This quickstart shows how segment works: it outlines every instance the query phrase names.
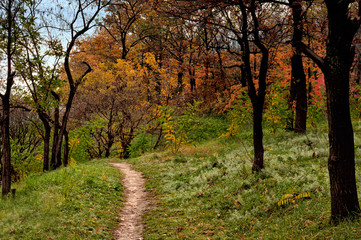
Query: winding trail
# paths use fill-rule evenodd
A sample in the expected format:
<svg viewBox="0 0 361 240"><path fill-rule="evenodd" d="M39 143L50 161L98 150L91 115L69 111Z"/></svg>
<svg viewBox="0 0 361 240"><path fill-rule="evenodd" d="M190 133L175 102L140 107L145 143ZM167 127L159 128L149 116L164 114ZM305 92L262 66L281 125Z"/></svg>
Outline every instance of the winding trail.
<svg viewBox="0 0 361 240"><path fill-rule="evenodd" d="M125 194L125 200L123 209L121 215L121 221L118 229L114 230L114 240L143 240L142 234L144 227L142 220L142 214L148 209L149 203L146 198L145 185L145 180L142 176L141 172L136 171L131 169L131 165L124 163L119 163L111 162L110 164L114 167L118 169L124 174L123 183Z"/></svg>

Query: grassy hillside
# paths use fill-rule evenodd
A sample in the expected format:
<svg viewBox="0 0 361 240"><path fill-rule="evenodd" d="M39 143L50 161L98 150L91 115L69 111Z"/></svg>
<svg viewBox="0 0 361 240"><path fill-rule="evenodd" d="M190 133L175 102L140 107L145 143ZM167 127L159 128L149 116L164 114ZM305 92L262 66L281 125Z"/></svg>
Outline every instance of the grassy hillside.
<svg viewBox="0 0 361 240"><path fill-rule="evenodd" d="M17 189L15 198L11 197L0 201L0 239L90 239L112 239L112 230L116 227L122 202L123 190L119 170L113 168L108 164L108 160L95 160L85 164L81 164L43 174L35 175L24 180L23 184L13 186Z"/></svg>
<svg viewBox="0 0 361 240"><path fill-rule="evenodd" d="M336 227L329 224L330 208L329 183L327 168L328 142L326 131L311 130L306 136L287 132L265 132L265 170L258 174L251 173L252 136L250 132L245 132L238 137L218 139L195 147L191 146L182 148L180 152L175 154L168 152L151 154L130 160L139 170L143 171L148 179L147 187L149 191L154 192L152 196L157 202L155 208L146 215L147 226L145 235L145 239L333 239L361 239L361 220L351 223L345 222ZM356 159L359 193L360 197L361 186L359 177L361 173L361 162L359 149L361 148L360 125L356 125ZM279 205L280 201L305 193L309 193L311 198L305 198L301 195L295 200L288 203Z"/></svg>

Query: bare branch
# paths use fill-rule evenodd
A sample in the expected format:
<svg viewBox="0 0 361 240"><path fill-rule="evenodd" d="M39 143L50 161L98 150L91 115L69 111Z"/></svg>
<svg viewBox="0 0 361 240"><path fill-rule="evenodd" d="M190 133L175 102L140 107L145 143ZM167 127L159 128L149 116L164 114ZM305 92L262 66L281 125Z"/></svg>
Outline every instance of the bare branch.
<svg viewBox="0 0 361 240"><path fill-rule="evenodd" d="M315 62L323 72L325 69L324 59L318 55L312 50L308 47L302 42L298 42L300 43L297 43L300 48L304 54Z"/></svg>

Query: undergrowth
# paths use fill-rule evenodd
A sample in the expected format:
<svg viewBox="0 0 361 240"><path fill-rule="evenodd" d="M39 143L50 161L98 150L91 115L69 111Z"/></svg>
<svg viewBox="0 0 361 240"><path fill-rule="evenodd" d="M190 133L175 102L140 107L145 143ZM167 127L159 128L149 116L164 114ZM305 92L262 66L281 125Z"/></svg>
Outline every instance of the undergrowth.
<svg viewBox="0 0 361 240"><path fill-rule="evenodd" d="M15 197L9 197L0 201L0 239L108 239L112 239L112 230L116 227L122 202L123 190L120 180L120 172L109 165L107 160L94 160L86 164L81 164L42 174L34 175L25 179L21 184L15 185L16 191Z"/></svg>
<svg viewBox="0 0 361 240"><path fill-rule="evenodd" d="M152 197L156 199L156 207L146 215L146 224L145 239L333 239L358 239L361 235L361 221L345 222L337 226L329 225L330 207L329 182L327 168L328 142L327 135L324 129L308 131L307 135L288 132L279 132L265 131L265 168L261 173L255 174L251 173L252 135L248 130L235 137L222 138L196 146L185 147L175 154L170 152L154 153L129 160L148 177L147 185L148 191L153 193ZM359 148L361 148L360 127L356 124L355 129L356 162L357 176L361 173L361 161ZM297 199L284 204L279 204L279 202L292 196L308 193L310 197Z"/></svg>

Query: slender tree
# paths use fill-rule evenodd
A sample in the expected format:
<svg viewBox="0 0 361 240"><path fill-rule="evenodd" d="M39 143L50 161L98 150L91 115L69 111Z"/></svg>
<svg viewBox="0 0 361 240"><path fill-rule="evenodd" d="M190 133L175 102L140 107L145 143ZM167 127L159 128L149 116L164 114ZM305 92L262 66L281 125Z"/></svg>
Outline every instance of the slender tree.
<svg viewBox="0 0 361 240"><path fill-rule="evenodd" d="M242 59L243 59L245 70L245 75L247 80L248 94L251 100L253 108L253 134L254 156L254 160L252 168L253 171L260 171L264 166L264 158L263 135L262 125L264 102L265 102L267 73L268 69L269 52L266 46L261 42L259 31L259 23L256 14L256 9L255 0L252 0L249 6L240 3L240 7L242 14L242 38L239 40L243 49ZM249 21L247 9L248 9L251 15L253 29L252 34L253 32L254 43L261 53L261 61L260 70L258 78L258 90L256 88L252 72L250 59L251 51L249 43L250 39L249 33Z"/></svg>
<svg viewBox="0 0 361 240"><path fill-rule="evenodd" d="M40 35L41 25L29 25L24 30L28 36L20 43L24 50L24 57L21 57L17 62L20 76L26 86L26 92L30 93L31 97L27 103L37 114L43 125L42 136L44 144L43 157L43 171L49 171L49 158L51 131L51 124L54 124L54 120L50 116L50 111L58 105L58 100L54 98L51 92L60 85L59 72L59 60L62 55L61 46L56 40L51 39L47 41ZM34 19L36 12L34 8L31 12ZM43 49L48 46L47 51L43 51ZM54 61L50 61L50 57L54 59ZM52 62L52 67L49 63Z"/></svg>
<svg viewBox="0 0 361 240"><path fill-rule="evenodd" d="M301 132L301 133L306 131L307 109L307 95L306 76L304 70L302 56L302 51L297 43L302 41L303 35L303 25L302 21L304 13L302 9L302 0L290 0L289 4L292 11L293 29L292 43L293 49L293 55L291 58L291 65L292 71L291 75L290 98L290 105L292 106L295 100L296 113L294 131L297 132Z"/></svg>
<svg viewBox="0 0 361 240"><path fill-rule="evenodd" d="M2 109L1 128L3 153L2 154L2 195L5 196L10 192L11 188L11 150L9 130L10 118L10 103L11 91L13 86L16 73L14 66L15 56L20 53L21 50L19 46L19 42L22 36L22 32L21 29L23 24L31 24L25 15L27 14L26 8L32 3L24 0L6 0L0 2L0 37L1 45L0 49L4 55L6 60L6 73L4 74L6 78L1 89L5 91L0 94L2 102Z"/></svg>

